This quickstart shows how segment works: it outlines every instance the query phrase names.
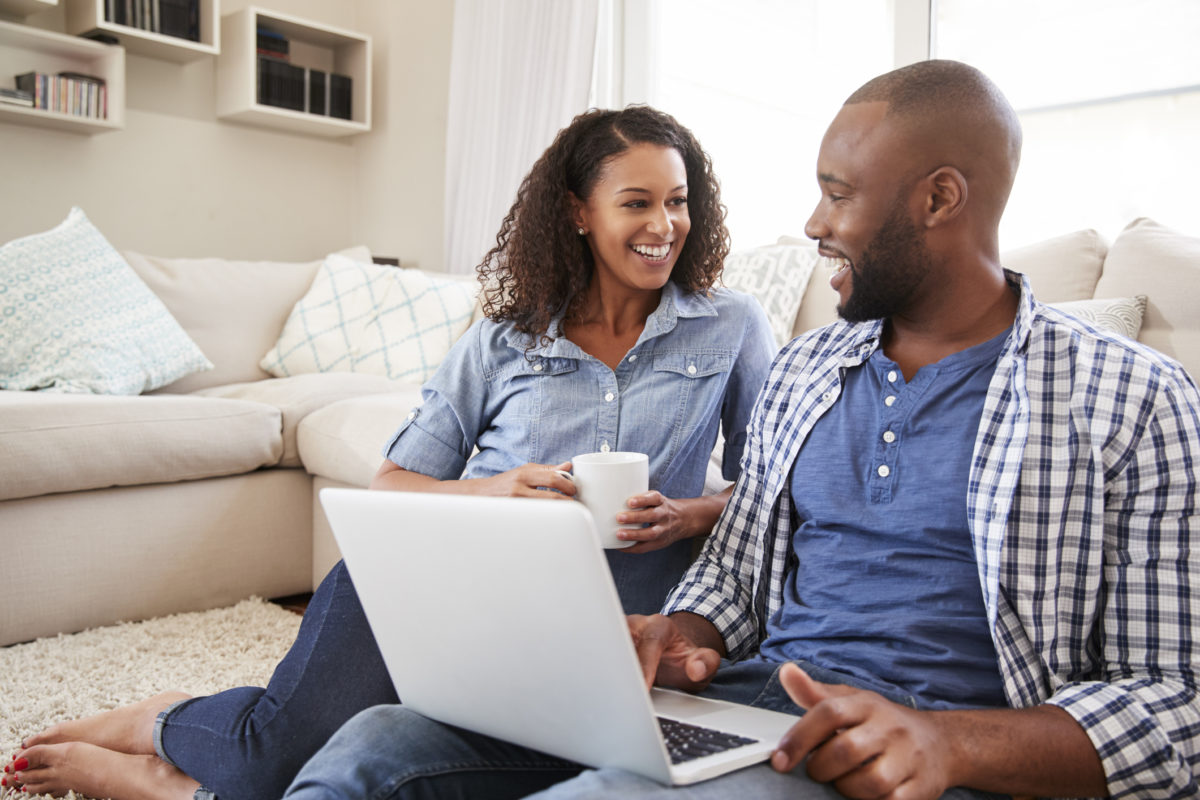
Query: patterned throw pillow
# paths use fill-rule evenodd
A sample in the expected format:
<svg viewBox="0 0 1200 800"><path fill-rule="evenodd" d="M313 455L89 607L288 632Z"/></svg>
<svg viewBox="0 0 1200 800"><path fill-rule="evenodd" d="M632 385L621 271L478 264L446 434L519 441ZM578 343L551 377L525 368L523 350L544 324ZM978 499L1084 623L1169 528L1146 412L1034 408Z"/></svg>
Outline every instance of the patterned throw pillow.
<svg viewBox="0 0 1200 800"><path fill-rule="evenodd" d="M745 292L755 297L764 308L777 343L781 346L791 339L796 316L818 257L816 247L803 245L777 244L731 253L725 261L722 281L726 287Z"/></svg>
<svg viewBox="0 0 1200 800"><path fill-rule="evenodd" d="M475 303L474 283L449 277L439 277L420 270L378 266L334 254L326 258L307 293L294 307L275 345L263 358L259 366L275 377L318 372L353 372L377 374L396 380L422 383L429 378L452 345L468 329Z"/></svg>
<svg viewBox="0 0 1200 800"><path fill-rule="evenodd" d="M48 231L11 241L0 247L0 389L132 395L162 386L197 370L212 369L212 365L155 295L78 208L73 208L64 222Z"/></svg>
<svg viewBox="0 0 1200 800"><path fill-rule="evenodd" d="M1148 297L1142 294L1127 298L1101 299L1091 299L1048 304L1099 328L1117 333L1135 341L1140 331Z"/></svg>

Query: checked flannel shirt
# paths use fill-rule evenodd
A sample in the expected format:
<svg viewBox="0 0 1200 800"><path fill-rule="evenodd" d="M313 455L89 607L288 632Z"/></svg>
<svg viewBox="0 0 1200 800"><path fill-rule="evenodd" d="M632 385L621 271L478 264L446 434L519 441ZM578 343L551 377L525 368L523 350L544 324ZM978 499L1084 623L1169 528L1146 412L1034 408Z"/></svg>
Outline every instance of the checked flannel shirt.
<svg viewBox="0 0 1200 800"><path fill-rule="evenodd" d="M1191 542L1191 527L1198 526L1197 489L1200 467L1200 393L1185 371L1171 359L1129 340L1099 331L1034 299L1024 277L1008 272L1009 285L1021 295L1017 318L991 381L975 443L967 498L969 523L984 598L1007 699L1013 708L1048 703L1062 707L1085 728L1103 763L1111 796L1179 798L1200 795L1196 774L1200 760L1200 712L1195 671L1200 663L1196 634L1200 619L1200 540ZM881 323L837 323L799 337L778 354L752 415L742 471L732 497L700 557L668 599L664 613L687 611L706 617L720 630L732 660L752 655L764 637L766 620L782 606L792 530L788 472L815 421L838 401L843 371L864 362L879 345Z"/></svg>

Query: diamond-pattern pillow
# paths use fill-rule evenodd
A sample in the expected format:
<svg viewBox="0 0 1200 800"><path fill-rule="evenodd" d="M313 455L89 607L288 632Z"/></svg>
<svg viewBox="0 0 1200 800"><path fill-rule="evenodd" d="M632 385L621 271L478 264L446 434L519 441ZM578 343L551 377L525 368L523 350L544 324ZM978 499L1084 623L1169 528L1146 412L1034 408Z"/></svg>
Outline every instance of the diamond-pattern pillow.
<svg viewBox="0 0 1200 800"><path fill-rule="evenodd" d="M72 208L65 221L50 230L11 241L0 247L0 389L135 395L164 385L193 372L213 367L155 294L144 283L79 208Z"/></svg>
<svg viewBox="0 0 1200 800"><path fill-rule="evenodd" d="M764 308L773 334L780 347L791 339L796 316L818 257L816 247L805 245L775 244L732 253L726 259L721 281L729 288L745 292L755 297Z"/></svg>
<svg viewBox="0 0 1200 800"><path fill-rule="evenodd" d="M334 254L327 257L305 296L295 305L274 347L263 358L259 366L275 377L317 372L353 372L377 374L391 379L422 383L429 378L452 345L469 327L475 303L474 283L435 275L420 270L378 266Z"/></svg>

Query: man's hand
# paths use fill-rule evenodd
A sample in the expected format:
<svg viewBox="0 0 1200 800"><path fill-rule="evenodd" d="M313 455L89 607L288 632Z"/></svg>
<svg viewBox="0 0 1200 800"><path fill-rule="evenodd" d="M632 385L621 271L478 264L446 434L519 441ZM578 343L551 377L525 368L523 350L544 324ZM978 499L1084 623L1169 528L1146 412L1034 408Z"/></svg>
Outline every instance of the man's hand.
<svg viewBox="0 0 1200 800"><path fill-rule="evenodd" d="M840 792L850 798L936 798L957 783L953 770L956 748L933 721L931 713L908 709L869 691L817 682L794 664L785 664L780 673L781 682L791 698L808 712L784 735L770 761L774 769L788 772L807 757L807 775L817 782L831 783Z"/></svg>
<svg viewBox="0 0 1200 800"><path fill-rule="evenodd" d="M627 619L647 687L655 685L697 691L708 685L720 665L721 654L716 649L696 643L708 637L697 635L696 627L674 617L630 615ZM697 620L711 628L711 623L689 614L683 616Z"/></svg>

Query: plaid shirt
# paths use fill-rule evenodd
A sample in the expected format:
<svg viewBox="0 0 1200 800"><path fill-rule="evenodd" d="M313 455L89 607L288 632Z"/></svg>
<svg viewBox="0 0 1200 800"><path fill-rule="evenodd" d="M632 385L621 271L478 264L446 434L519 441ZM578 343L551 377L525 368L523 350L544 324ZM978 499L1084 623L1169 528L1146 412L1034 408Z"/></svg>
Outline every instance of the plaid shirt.
<svg viewBox="0 0 1200 800"><path fill-rule="evenodd" d="M1153 350L1093 328L1035 300L1022 276L1009 272L1008 280L1021 299L1013 330L991 381L975 443L966 501L982 590L1008 702L1015 708L1047 703L1063 707L1086 730L1103 763L1111 795L1174 798L1200 795L1194 772L1200 762L1200 702L1196 700L1200 599L1190 578L1200 575L1200 545L1193 549L1189 530L1200 523L1196 505L1200 447L1200 393L1180 365ZM778 354L752 416L741 478L701 556L669 598L663 613L688 611L708 618L723 635L731 659L753 654L764 637L766 621L782 606L792 530L788 473L814 423L839 399L843 371L861 365L879 346L881 322L853 325L841 321L796 339Z"/></svg>

